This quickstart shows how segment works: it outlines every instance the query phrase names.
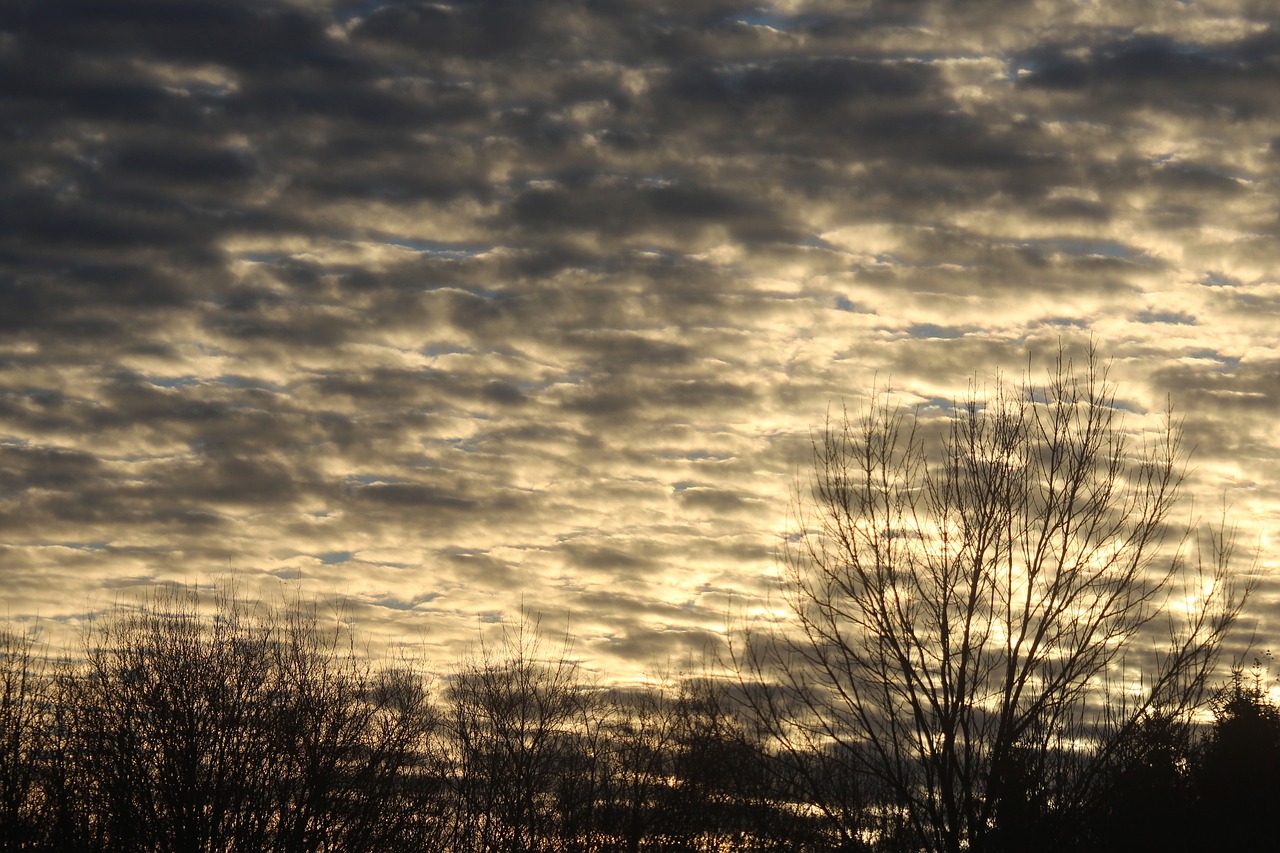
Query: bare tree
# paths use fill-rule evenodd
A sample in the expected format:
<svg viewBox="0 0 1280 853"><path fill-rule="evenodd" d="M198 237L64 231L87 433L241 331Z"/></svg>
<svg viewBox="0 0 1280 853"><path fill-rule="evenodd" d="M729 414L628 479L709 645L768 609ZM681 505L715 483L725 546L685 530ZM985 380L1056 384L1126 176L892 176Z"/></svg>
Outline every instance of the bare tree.
<svg viewBox="0 0 1280 853"><path fill-rule="evenodd" d="M606 775L602 819L610 824L621 848L628 853L637 853L657 825L659 814L656 805L662 801L673 777L677 735L675 701L670 685L664 681L660 686L644 688L614 688L608 697L610 707L604 734L609 752L609 771Z"/></svg>
<svg viewBox="0 0 1280 853"><path fill-rule="evenodd" d="M544 658L538 620L526 617L505 631L498 650L482 643L478 654L462 663L449 688L450 780L456 804L455 848L459 850L504 851L570 850L594 847L592 813L597 805L603 768L599 735L604 718L601 693L584 684L567 636L557 654Z"/></svg>
<svg viewBox="0 0 1280 853"><path fill-rule="evenodd" d="M693 850L705 846L729 850L733 836L753 827L743 818L746 785L758 763L747 747L747 739L721 686L709 679L683 678L676 684L665 679L655 687L614 691L607 737L610 753L606 813L621 848L631 853L644 849Z"/></svg>
<svg viewBox="0 0 1280 853"><path fill-rule="evenodd" d="M1106 367L1092 348L1079 370L1061 352L1043 387L998 385L985 396L974 385L934 442L925 441L930 425L879 395L860 418L830 419L814 441L811 489L798 500L798 528L784 551L793 630L749 638L738 659L747 673L774 686L756 694L755 707L776 742L793 754L837 754L862 781L867 801L851 810L812 787L814 799L844 828L845 844L888 842L882 833L885 818L910 835L906 846L942 851L1020 849L1032 839L1041 848L1067 840L1109 759L1150 713L1184 714L1203 701L1205 680L1250 588L1229 577L1230 535L1222 528L1206 537L1201 554L1189 558L1170 522L1183 472L1179 423L1169 415L1159 435L1135 444L1123 427Z"/></svg>
<svg viewBox="0 0 1280 853"><path fill-rule="evenodd" d="M29 633L0 627L0 850L34 849L44 837L47 828L42 826L50 780L42 777L48 753L52 745L49 707L52 683L43 658Z"/></svg>
<svg viewBox="0 0 1280 853"><path fill-rule="evenodd" d="M379 668L356 648L352 633L338 619L326 624L314 604L294 607L279 620L278 640L273 644L276 691L276 749L284 755L283 773L276 779L279 819L271 849L297 852L385 850L410 838L434 840L440 829L421 819L435 813L421 798L421 783L439 772L438 713L430 701L422 677L411 665Z"/></svg>
<svg viewBox="0 0 1280 853"><path fill-rule="evenodd" d="M407 772L431 753L434 717L419 678L404 672L377 672L350 644L341 625L326 629L314 609L247 610L229 591L220 596L211 616L203 616L196 590L164 591L139 610L110 616L87 638L84 669L65 678L60 700L70 729L85 847L98 850L201 851L271 850L308 852L384 849L410 829L417 808L405 803Z"/></svg>

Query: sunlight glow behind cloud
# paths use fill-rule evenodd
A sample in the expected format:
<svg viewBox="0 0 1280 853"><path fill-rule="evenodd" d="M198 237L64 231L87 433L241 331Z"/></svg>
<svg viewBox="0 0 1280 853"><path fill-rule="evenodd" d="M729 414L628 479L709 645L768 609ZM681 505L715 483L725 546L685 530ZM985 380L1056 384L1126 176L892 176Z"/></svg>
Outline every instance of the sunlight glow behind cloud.
<svg viewBox="0 0 1280 853"><path fill-rule="evenodd" d="M126 592L164 581L209 582L233 569L250 595L284 582L317 596L348 596L373 634L458 650L483 620L529 608L569 618L585 655L623 670L689 654L736 608L774 585L774 551L814 422L879 381L923 402L961 395L967 380L1093 336L1109 356L1135 428L1172 395L1196 455L1189 490L1201 515L1225 500L1246 546L1273 529L1280 513L1280 290L1276 266L1280 23L1268 4L1009 2L511 2L379 3L195 0L176 6L48 0L0 11L5 209L0 241L0 487L4 585L10 617L71 625ZM1261 632L1275 631L1276 584L1266 584L1255 606Z"/></svg>

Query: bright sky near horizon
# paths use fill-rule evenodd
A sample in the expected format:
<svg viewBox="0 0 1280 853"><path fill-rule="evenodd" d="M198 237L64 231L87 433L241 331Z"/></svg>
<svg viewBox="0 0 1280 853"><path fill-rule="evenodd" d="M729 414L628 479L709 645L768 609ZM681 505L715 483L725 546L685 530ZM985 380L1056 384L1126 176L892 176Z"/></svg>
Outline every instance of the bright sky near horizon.
<svg viewBox="0 0 1280 853"><path fill-rule="evenodd" d="M0 580L7 616L57 630L162 581L211 582L232 570L247 595L287 588L348 599L366 632L456 654L486 621L513 618L522 604L577 635L576 649L612 673L632 671L698 650L731 609L768 592L794 480L828 404L857 400L879 378L927 414L964 391L967 378L1048 365L1058 344L1094 340L1108 357L1133 429L1152 424L1171 394L1195 452L1185 512L1213 517L1225 499L1245 547L1262 543L1261 568L1279 578L1280 456L1280 10L1272 0L796 0L767 4L697 0L523 0L431 3L309 0L37 0L0 4ZM1266 583L1251 607L1263 646L1280 641L1277 584Z"/></svg>

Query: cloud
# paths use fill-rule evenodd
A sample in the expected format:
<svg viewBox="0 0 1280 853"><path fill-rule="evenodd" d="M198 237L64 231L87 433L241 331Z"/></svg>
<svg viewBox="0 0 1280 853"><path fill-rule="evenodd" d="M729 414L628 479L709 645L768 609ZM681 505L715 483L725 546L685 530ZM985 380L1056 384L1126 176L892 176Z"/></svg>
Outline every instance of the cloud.
<svg viewBox="0 0 1280 853"><path fill-rule="evenodd" d="M1110 356L1135 430L1152 424L1171 393L1198 454L1187 491L1208 506L1226 495L1246 539L1280 520L1280 471L1275 460L1276 179L1275 20L1265 3L879 2L444 2L49 0L0 10L0 416L0 517L11 614L73 625L122 591L237 572L248 595L290 583L317 597L349 597L367 629L382 640L422 636L445 658L474 639L478 620L513 617L521 603L569 618L598 665L622 672L701 648L731 605L774 588L774 552L813 424L843 398L854 406L876 381L928 406L960 395L975 372L1013 371L1091 335Z"/></svg>

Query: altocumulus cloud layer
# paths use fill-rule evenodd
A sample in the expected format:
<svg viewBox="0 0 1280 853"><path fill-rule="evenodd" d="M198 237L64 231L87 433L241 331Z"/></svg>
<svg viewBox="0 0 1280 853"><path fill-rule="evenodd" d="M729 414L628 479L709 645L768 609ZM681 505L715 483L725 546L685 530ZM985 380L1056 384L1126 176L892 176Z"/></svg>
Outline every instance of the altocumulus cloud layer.
<svg viewBox="0 0 1280 853"><path fill-rule="evenodd" d="M964 389L966 378L1091 335L1110 356L1135 429L1172 394L1197 452L1191 490L1209 515L1225 495L1247 541L1273 531L1280 509L1280 299L1277 197L1280 151L1280 21L1270 0L776 2L605 0L332 3L319 0L33 0L0 7L0 539L0 576L9 616L66 624L154 582L209 580L233 568L251 593L285 581L312 595L349 597L366 629L455 648L475 636L477 619L508 618L521 606L570 617L580 652L615 666L642 666L698 648L735 604L767 590L794 476L828 402L883 380L928 411ZM1274 632L1274 590L1265 588L1257 613Z"/></svg>

